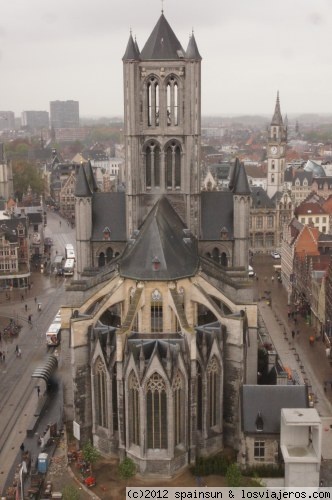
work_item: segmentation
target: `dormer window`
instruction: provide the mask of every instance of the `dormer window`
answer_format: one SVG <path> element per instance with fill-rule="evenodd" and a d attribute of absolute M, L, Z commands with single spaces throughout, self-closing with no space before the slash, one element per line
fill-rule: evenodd
<path fill-rule="evenodd" d="M 257 415 L 255 423 L 256 425 L 256 431 L 258 432 L 262 432 L 264 428 L 264 422 L 260 410 Z"/>
<path fill-rule="evenodd" d="M 103 231 L 103 240 L 109 241 L 110 239 L 111 232 L 109 228 L 109 227 L 106 226 Z"/>
<path fill-rule="evenodd" d="M 152 260 L 153 271 L 158 271 L 160 268 L 160 261 L 158 257 L 156 255 Z"/>
<path fill-rule="evenodd" d="M 220 236 L 222 240 L 227 240 L 228 238 L 228 231 L 226 227 L 224 227 L 221 229 Z"/>

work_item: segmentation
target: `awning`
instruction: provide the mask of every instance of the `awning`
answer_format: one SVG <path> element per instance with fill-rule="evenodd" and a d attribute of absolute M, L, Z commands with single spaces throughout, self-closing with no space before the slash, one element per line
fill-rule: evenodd
<path fill-rule="evenodd" d="M 49 355 L 47 359 L 43 365 L 35 369 L 31 377 L 34 378 L 40 378 L 44 380 L 47 383 L 51 376 L 57 368 L 58 364 L 58 361 L 55 355 Z"/>

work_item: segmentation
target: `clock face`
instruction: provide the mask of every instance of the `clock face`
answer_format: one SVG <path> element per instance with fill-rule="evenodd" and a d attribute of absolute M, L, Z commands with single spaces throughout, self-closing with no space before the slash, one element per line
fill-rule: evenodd
<path fill-rule="evenodd" d="M 271 152 L 272 154 L 276 154 L 278 150 L 276 146 L 272 146 L 271 148 Z"/>

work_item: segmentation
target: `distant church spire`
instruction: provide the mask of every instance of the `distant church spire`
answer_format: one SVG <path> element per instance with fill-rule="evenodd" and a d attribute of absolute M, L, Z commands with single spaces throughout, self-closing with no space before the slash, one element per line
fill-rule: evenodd
<path fill-rule="evenodd" d="M 271 125 L 281 126 L 283 125 L 283 121 L 281 113 L 280 106 L 279 91 L 277 92 L 277 96 L 274 114 L 272 120 Z"/>

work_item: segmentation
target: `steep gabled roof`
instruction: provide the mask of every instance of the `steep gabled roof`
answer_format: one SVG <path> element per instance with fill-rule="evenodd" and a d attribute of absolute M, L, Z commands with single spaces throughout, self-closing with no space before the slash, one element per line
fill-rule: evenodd
<path fill-rule="evenodd" d="M 139 60 L 140 54 L 138 48 L 137 42 L 133 39 L 131 32 L 130 35 L 125 53 L 122 59 L 123 61 L 134 60 Z"/>
<path fill-rule="evenodd" d="M 157 201 L 157 202 L 148 215 L 135 238 L 129 240 L 120 263 L 120 275 L 128 278 L 144 280 L 171 280 L 195 275 L 199 262 L 196 239 L 186 232 L 186 227 L 165 196 Z"/>
<path fill-rule="evenodd" d="M 251 191 L 252 200 L 251 204 L 251 208 L 255 209 L 264 208 L 271 209 L 275 208 L 275 204 L 273 202 L 269 197 L 266 192 L 262 187 L 258 186 L 252 186 Z"/>
<path fill-rule="evenodd" d="M 140 56 L 141 60 L 177 60 L 185 58 L 185 52 L 180 43 L 166 19 L 163 13 L 162 13 L 156 25 L 141 52 Z"/>

